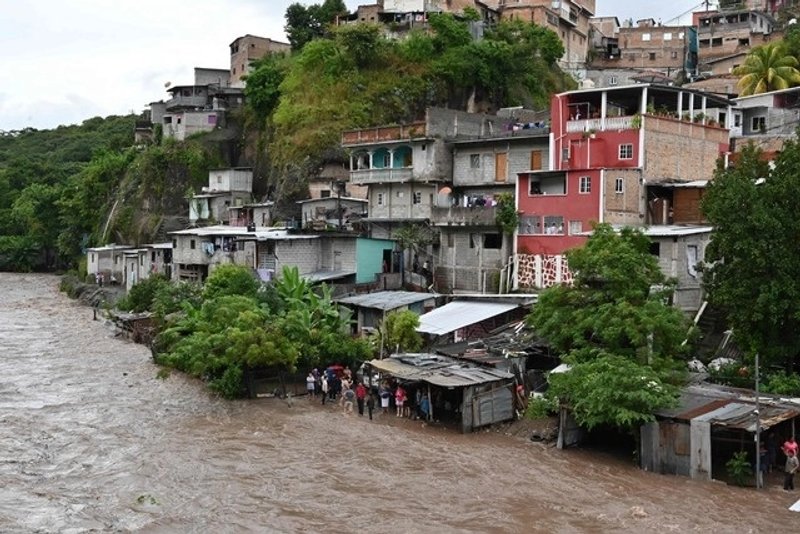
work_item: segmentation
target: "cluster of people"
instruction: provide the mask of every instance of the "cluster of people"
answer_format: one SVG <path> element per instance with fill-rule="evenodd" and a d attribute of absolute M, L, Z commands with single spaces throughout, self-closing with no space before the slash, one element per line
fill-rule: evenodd
<path fill-rule="evenodd" d="M 389 410 L 393 406 L 396 417 L 406 417 L 427 420 L 431 413 L 431 404 L 427 394 L 423 393 L 421 389 L 417 389 L 412 399 L 409 399 L 408 392 L 398 383 L 385 380 L 378 386 L 377 393 L 371 390 L 368 384 L 355 380 L 351 370 L 347 368 L 340 368 L 330 367 L 321 373 L 317 369 L 313 369 L 306 378 L 307 393 L 311 401 L 319 397 L 323 406 L 328 402 L 339 402 L 344 414 L 349 415 L 353 413 L 355 405 L 360 416 L 367 414 L 371 421 L 378 401 L 383 414 L 389 414 Z"/>

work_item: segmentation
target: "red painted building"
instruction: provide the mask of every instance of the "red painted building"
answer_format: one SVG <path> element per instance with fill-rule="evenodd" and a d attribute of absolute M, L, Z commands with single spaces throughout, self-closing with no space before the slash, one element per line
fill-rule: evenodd
<path fill-rule="evenodd" d="M 675 198 L 673 185 L 712 179 L 718 158 L 726 156 L 729 149 L 729 128 L 732 118 L 731 103 L 725 98 L 677 87 L 641 84 L 631 86 L 573 91 L 553 96 L 551 104 L 550 170 L 519 172 L 517 184 L 517 204 L 522 216 L 517 239 L 517 253 L 557 255 L 584 242 L 594 222 L 603 222 L 634 226 L 679 223 L 670 219 Z"/>

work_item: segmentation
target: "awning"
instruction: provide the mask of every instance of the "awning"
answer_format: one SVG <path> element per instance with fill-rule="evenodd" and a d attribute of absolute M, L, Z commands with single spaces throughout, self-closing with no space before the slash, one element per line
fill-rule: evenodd
<path fill-rule="evenodd" d="M 455 301 L 420 316 L 420 325 L 416 330 L 421 333 L 435 335 L 444 335 L 470 325 L 475 324 L 517 308 L 517 304 L 499 303 L 493 302 L 489 303 L 469 301 Z"/>
<path fill-rule="evenodd" d="M 755 405 L 732 402 L 697 418 L 707 421 L 714 425 L 743 430 L 754 433 L 756 429 L 755 422 L 756 418 L 755 411 Z M 784 421 L 795 417 L 800 414 L 796 409 L 777 406 L 760 406 L 760 426 L 764 431 Z"/>

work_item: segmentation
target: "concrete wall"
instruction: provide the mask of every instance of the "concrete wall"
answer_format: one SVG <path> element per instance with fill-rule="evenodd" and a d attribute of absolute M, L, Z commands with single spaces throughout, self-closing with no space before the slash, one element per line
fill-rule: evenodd
<path fill-rule="evenodd" d="M 334 196 L 328 198 L 316 200 L 312 202 L 303 202 L 301 205 L 303 224 L 317 220 L 327 220 L 325 213 L 330 210 L 336 210 L 340 205 L 343 209 L 343 224 L 346 223 L 347 214 L 353 213 L 360 214 L 368 209 L 367 203 L 338 198 Z"/>
<path fill-rule="evenodd" d="M 382 273 L 383 267 L 383 255 L 385 250 L 394 250 L 395 246 L 395 242 L 390 240 L 362 238 L 357 238 L 356 243 L 356 270 L 357 274 L 356 279 L 356 283 L 367 283 L 374 282 L 377 274 Z"/>
<path fill-rule="evenodd" d="M 538 152 L 541 164 L 540 170 L 549 169 L 549 142 L 548 138 L 531 138 L 529 142 L 519 142 L 501 141 L 489 143 L 482 145 L 460 146 L 453 150 L 453 186 L 491 185 L 498 182 L 516 184 L 517 173 L 530 170 L 533 158 L 532 152 Z M 496 173 L 497 154 L 506 154 L 506 172 L 499 181 Z M 478 156 L 479 164 L 477 168 L 473 167 L 473 156 Z"/>
<path fill-rule="evenodd" d="M 194 70 L 194 84 L 198 86 L 211 85 L 218 85 L 221 87 L 226 87 L 230 85 L 230 72 L 226 69 L 215 69 L 196 67 Z"/>
<path fill-rule="evenodd" d="M 618 43 L 621 56 L 613 59 L 603 58 L 597 58 L 590 63 L 592 68 L 610 67 L 615 68 L 636 68 L 663 71 L 661 70 L 682 71 L 688 50 L 688 37 L 690 32 L 688 27 L 680 26 L 651 26 L 643 27 L 619 28 Z"/>
<path fill-rule="evenodd" d="M 290 44 L 272 40 L 273 39 L 249 35 L 245 35 L 235 40 L 230 46 L 231 51 L 230 70 L 230 84 L 234 87 L 244 87 L 245 83 L 241 78 L 251 71 L 250 65 L 254 61 L 261 58 L 270 53 L 288 53 L 291 49 Z"/>
<path fill-rule="evenodd" d="M 225 115 L 224 111 L 206 110 L 208 111 L 187 111 L 165 114 L 164 120 L 170 119 L 172 122 L 164 122 L 163 127 L 163 135 L 167 138 L 172 138 L 181 141 L 194 134 L 198 133 L 211 131 L 220 126 L 224 126 L 225 120 Z"/>
<path fill-rule="evenodd" d="M 302 276 L 320 270 L 321 259 L 320 256 L 320 246 L 317 239 L 292 239 L 290 240 L 281 240 L 275 241 L 276 268 L 276 274 L 280 275 L 281 270 L 285 266 L 296 266 Z"/>
<path fill-rule="evenodd" d="M 676 237 L 652 237 L 652 241 L 659 244 L 659 267 L 666 276 L 677 279 L 678 285 L 674 299 L 674 305 L 683 311 L 692 312 L 698 310 L 703 300 L 704 293 L 702 287 L 702 274 L 696 270 L 696 263 L 703 261 L 706 248 L 710 240 L 710 233 Z M 689 247 L 695 247 L 696 253 L 696 260 L 690 261 Z M 690 267 L 694 271 L 694 275 L 690 271 Z"/>
<path fill-rule="evenodd" d="M 435 185 L 412 182 L 396 184 L 378 184 L 370 186 L 369 193 L 369 217 L 377 219 L 427 219 L 431 217 L 431 208 L 435 201 L 436 189 Z M 415 192 L 420 194 L 420 203 L 414 205 L 413 201 Z M 384 204 L 378 203 L 380 198 Z"/>
<path fill-rule="evenodd" d="M 319 239 L 313 241 L 318 242 L 319 250 L 319 262 L 317 270 L 338 271 L 357 272 L 357 263 L 356 252 L 357 246 L 355 237 L 330 237 L 322 235 Z"/>
<path fill-rule="evenodd" d="M 210 191 L 238 191 L 252 193 L 253 175 L 252 169 L 246 168 L 228 168 L 226 169 L 213 169 L 209 171 L 208 187 Z"/>
<path fill-rule="evenodd" d="M 441 238 L 438 255 L 434 260 L 435 278 L 438 291 L 460 291 L 497 293 L 501 269 L 512 253 L 512 238 L 504 235 L 497 229 L 485 229 L 450 227 L 440 227 Z M 485 238 L 489 233 L 496 242 L 499 238 L 500 248 L 487 248 Z"/>

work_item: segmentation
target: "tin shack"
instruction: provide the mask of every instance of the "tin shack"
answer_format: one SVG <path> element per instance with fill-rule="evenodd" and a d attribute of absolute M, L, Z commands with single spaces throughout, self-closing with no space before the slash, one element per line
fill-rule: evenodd
<path fill-rule="evenodd" d="M 507 371 L 482 367 L 436 354 L 396 354 L 388 358 L 372 360 L 368 363 L 374 370 L 380 373 L 383 380 L 392 380 L 402 385 L 409 393 L 409 398 L 414 399 L 417 391 L 422 396 L 427 396 L 431 408 L 428 412 L 428 418 L 453 422 L 460 426 L 462 432 L 466 433 L 478 428 L 515 418 L 514 391 L 516 378 Z"/>

